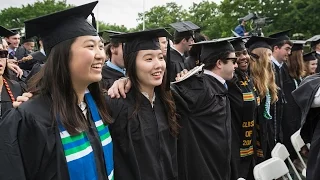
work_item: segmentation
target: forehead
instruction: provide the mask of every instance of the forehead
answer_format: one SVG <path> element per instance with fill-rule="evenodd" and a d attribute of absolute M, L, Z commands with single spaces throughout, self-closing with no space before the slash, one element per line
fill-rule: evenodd
<path fill-rule="evenodd" d="M 20 35 L 18 34 L 15 35 L 11 36 L 10 35 L 9 39 L 13 39 L 20 38 Z"/>

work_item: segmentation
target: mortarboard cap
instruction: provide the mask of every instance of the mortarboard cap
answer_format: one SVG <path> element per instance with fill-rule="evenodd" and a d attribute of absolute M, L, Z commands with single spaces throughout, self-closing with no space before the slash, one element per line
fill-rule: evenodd
<path fill-rule="evenodd" d="M 290 28 L 289 30 L 287 30 L 279 32 L 269 35 L 270 38 L 273 38 L 277 40 L 274 42 L 275 44 L 286 40 L 290 40 L 289 36 L 288 35 L 291 30 Z"/>
<path fill-rule="evenodd" d="M 314 52 L 310 52 L 303 55 L 303 60 L 305 61 L 309 61 L 316 60 L 318 59 L 314 56 L 315 52 L 313 51 Z"/>
<path fill-rule="evenodd" d="M 246 49 L 245 44 L 246 43 L 242 40 L 245 38 L 235 38 L 229 42 L 233 45 L 233 46 L 236 52 L 237 51 L 242 51 Z"/>
<path fill-rule="evenodd" d="M 124 50 L 123 54 L 127 54 L 141 50 L 155 50 L 160 49 L 160 46 L 158 38 L 161 37 L 169 37 L 170 35 L 165 29 L 161 28 L 157 29 L 147 30 L 137 32 L 118 34 L 114 35 L 110 35 L 110 38 L 116 38 L 121 42 L 125 43 Z"/>
<path fill-rule="evenodd" d="M 208 58 L 209 57 L 217 55 L 221 53 L 222 52 L 231 51 L 235 51 L 231 43 L 225 38 L 221 38 L 223 39 L 219 39 L 208 41 L 204 41 L 197 43 L 195 43 L 191 46 L 201 46 L 201 50 L 200 59 L 201 62 L 206 63 L 206 61 Z"/>
<path fill-rule="evenodd" d="M 194 31 L 199 31 L 200 29 L 200 27 L 189 21 L 181 21 L 183 22 L 178 22 L 170 24 L 171 27 L 175 30 L 174 35 L 174 39 L 183 38 L 181 37 L 192 36 L 193 38 Z"/>
<path fill-rule="evenodd" d="M 21 39 L 21 43 L 32 42 L 36 41 L 32 38 L 28 38 L 28 39 L 24 36 L 22 36 Z"/>
<path fill-rule="evenodd" d="M 257 36 L 253 36 L 246 42 L 245 46 L 248 48 L 248 52 L 253 52 L 251 51 L 257 48 L 267 48 L 271 50 L 272 50 L 271 46 L 276 42 L 276 39 L 265 37 Z"/>
<path fill-rule="evenodd" d="M 9 29 L 9 30 L 16 34 L 19 34 L 21 30 L 21 28 L 13 28 Z"/>
<path fill-rule="evenodd" d="M 81 36 L 91 35 L 92 36 L 98 36 L 96 29 L 92 25 L 87 22 L 87 18 L 92 12 L 98 2 L 99 1 L 95 1 L 90 3 L 79 6 L 47 15 L 30 20 L 26 21 L 25 24 L 26 34 L 26 38 L 30 38 L 34 36 L 38 36 L 42 39 L 45 51 L 47 55 L 48 55 L 53 47 L 61 42 Z M 94 25 L 95 21 L 94 15 L 92 19 Z"/>
<path fill-rule="evenodd" d="M 8 37 L 16 35 L 17 33 L 8 29 L 7 29 L 2 26 L 0 26 L 0 36 L 4 37 Z"/>
<path fill-rule="evenodd" d="M 312 37 L 309 39 L 305 41 L 310 42 L 311 42 L 311 47 L 313 47 L 320 43 L 320 35 L 316 35 Z"/>
<path fill-rule="evenodd" d="M 100 37 L 102 37 L 104 41 L 105 44 L 107 44 L 111 42 L 113 43 L 117 43 L 120 42 L 116 39 L 118 38 L 110 38 L 111 35 L 122 34 L 122 32 L 113 31 L 109 30 L 104 30 L 106 31 L 102 31 L 98 33 Z"/>
<path fill-rule="evenodd" d="M 293 44 L 292 49 L 291 47 L 291 51 L 294 51 L 303 50 L 303 47 L 306 42 L 307 41 L 299 40 L 292 40 Z"/>

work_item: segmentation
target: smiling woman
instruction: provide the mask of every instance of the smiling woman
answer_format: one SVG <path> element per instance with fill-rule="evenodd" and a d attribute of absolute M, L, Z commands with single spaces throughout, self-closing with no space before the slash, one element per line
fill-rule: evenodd
<path fill-rule="evenodd" d="M 150 30 L 124 34 L 113 36 L 120 39 L 125 43 L 123 51 L 124 55 L 124 62 L 127 75 L 132 82 L 132 88 L 128 94 L 126 99 L 112 99 L 108 98 L 107 102 L 112 109 L 112 116 L 116 121 L 110 126 L 111 134 L 114 140 L 115 179 L 120 180 L 149 180 L 177 179 L 177 158 L 176 149 L 178 126 L 175 114 L 175 105 L 170 91 L 166 91 L 166 64 L 169 63 L 165 61 L 159 43 L 158 37 L 168 37 L 168 32 L 164 29 Z"/>
<path fill-rule="evenodd" d="M 85 20 L 98 2 L 88 4 L 34 19 L 26 22 L 26 33 L 27 37 L 40 36 L 43 42 L 45 52 L 48 58 L 46 64 L 33 80 L 30 89 L 35 96 L 29 101 L 16 109 L 11 110 L 0 125 L 0 179 L 75 179 L 79 180 L 104 179 L 113 179 L 113 155 L 112 142 L 107 125 L 111 122 L 99 83 L 101 76 L 102 65 L 106 58 L 101 40 L 98 35 L 96 29 Z"/>

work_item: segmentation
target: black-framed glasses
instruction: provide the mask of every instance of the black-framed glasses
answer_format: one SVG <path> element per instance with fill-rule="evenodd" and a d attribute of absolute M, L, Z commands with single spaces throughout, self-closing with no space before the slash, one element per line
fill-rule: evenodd
<path fill-rule="evenodd" d="M 224 60 L 230 60 L 234 63 L 232 64 L 236 64 L 238 58 L 227 58 Z"/>
<path fill-rule="evenodd" d="M 7 58 L 8 56 L 8 51 L 6 50 L 0 50 L 0 58 Z"/>

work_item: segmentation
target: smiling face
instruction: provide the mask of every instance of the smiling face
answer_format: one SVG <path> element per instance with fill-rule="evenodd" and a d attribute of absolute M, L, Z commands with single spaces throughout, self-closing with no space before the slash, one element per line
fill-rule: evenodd
<path fill-rule="evenodd" d="M 70 73 L 72 81 L 75 84 L 88 85 L 94 82 L 100 81 L 102 77 L 101 73 L 102 71 L 102 67 L 106 58 L 105 52 L 104 51 L 103 44 L 99 36 L 82 36 L 77 38 L 71 47 L 71 56 L 69 64 Z"/>
<path fill-rule="evenodd" d="M 245 49 L 241 51 L 237 51 L 236 53 L 236 57 L 239 59 L 237 59 L 238 69 L 240 69 L 242 71 L 247 71 L 248 69 L 249 61 L 250 57 L 246 49 Z"/>
<path fill-rule="evenodd" d="M 307 63 L 308 72 L 311 74 L 317 73 L 316 72 L 316 70 L 318 65 L 318 61 L 316 58 L 315 60 L 309 61 Z"/>
<path fill-rule="evenodd" d="M 9 46 L 11 49 L 18 48 L 20 43 L 20 35 L 18 34 L 11 36 L 7 38 L 4 39 L 8 42 Z"/>
<path fill-rule="evenodd" d="M 138 80 L 141 90 L 153 88 L 162 84 L 163 78 L 165 71 L 166 67 L 166 63 L 165 61 L 161 50 L 140 50 L 137 55 L 136 60 L 136 72 Z"/>
<path fill-rule="evenodd" d="M 274 49 L 273 56 L 280 62 L 287 61 L 291 52 L 291 46 L 289 44 L 285 44 L 281 47 L 280 48 L 276 46 Z"/>

